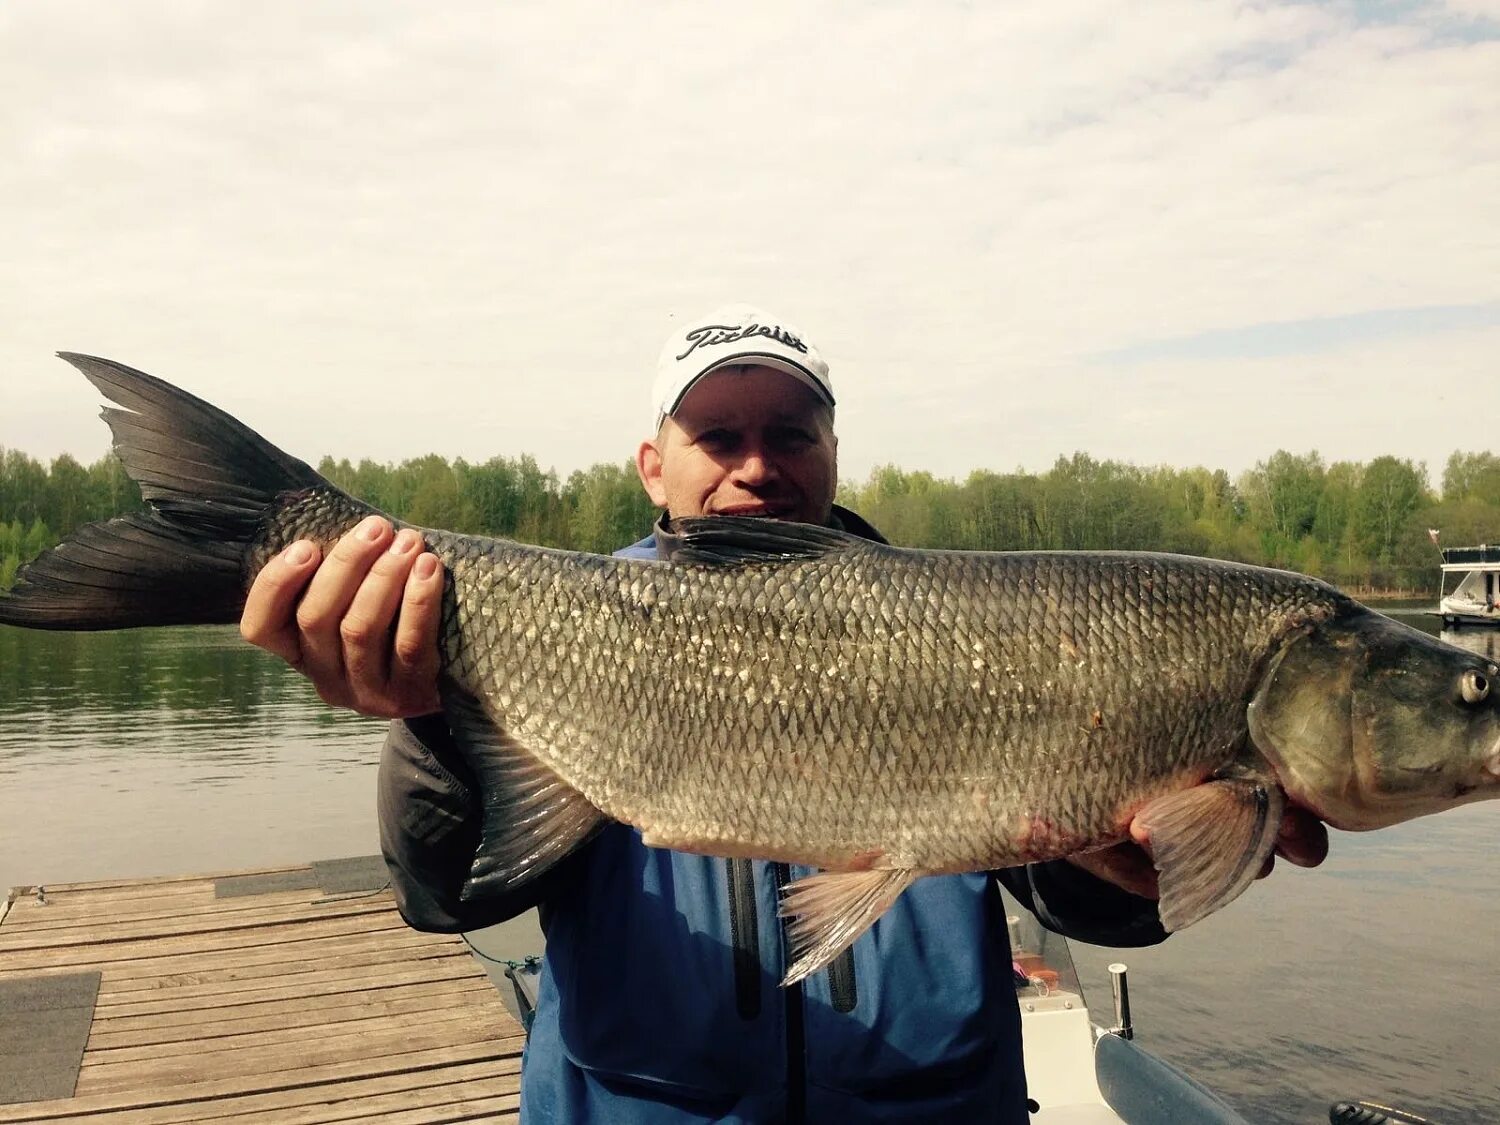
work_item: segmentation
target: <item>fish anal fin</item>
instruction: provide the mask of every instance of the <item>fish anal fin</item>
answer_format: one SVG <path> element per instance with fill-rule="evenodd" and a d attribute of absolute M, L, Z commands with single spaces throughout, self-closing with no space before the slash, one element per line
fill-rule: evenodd
<path fill-rule="evenodd" d="M 789 927 L 793 961 L 782 984 L 796 983 L 832 961 L 883 915 L 905 889 L 924 873 L 913 869 L 885 867 L 853 871 L 823 872 L 794 881 L 783 893 L 780 915 L 793 919 Z"/>
<path fill-rule="evenodd" d="M 449 685 L 443 691 L 444 711 L 458 747 L 476 781 L 482 806 L 481 839 L 461 896 L 466 901 L 491 894 L 509 892 L 542 874 L 581 845 L 607 820 L 603 813 L 492 720 L 478 699 Z"/>
<path fill-rule="evenodd" d="M 1180 930 L 1217 910 L 1239 896 L 1255 878 L 1274 847 L 1285 804 L 1281 790 L 1273 784 L 1247 778 L 1215 779 L 1153 800 L 1135 815 L 1135 830 L 1146 829 L 1159 878 L 1161 924 L 1168 932 Z"/>

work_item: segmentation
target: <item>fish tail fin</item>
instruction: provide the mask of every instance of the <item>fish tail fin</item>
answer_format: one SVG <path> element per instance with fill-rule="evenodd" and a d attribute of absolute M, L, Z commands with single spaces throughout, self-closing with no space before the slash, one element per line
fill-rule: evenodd
<path fill-rule="evenodd" d="M 0 596 L 0 623 L 44 629 L 93 630 L 155 625 L 229 623 L 238 620 L 245 598 L 249 549 L 263 531 L 267 516 L 282 504 L 287 493 L 320 488 L 348 503 L 349 523 L 370 509 L 340 492 L 309 466 L 279 450 L 225 412 L 157 378 L 106 359 L 65 352 L 58 355 L 76 367 L 111 403 L 100 414 L 112 429 L 114 451 L 148 503 L 150 510 L 85 526 L 25 566 L 9 596 Z"/>

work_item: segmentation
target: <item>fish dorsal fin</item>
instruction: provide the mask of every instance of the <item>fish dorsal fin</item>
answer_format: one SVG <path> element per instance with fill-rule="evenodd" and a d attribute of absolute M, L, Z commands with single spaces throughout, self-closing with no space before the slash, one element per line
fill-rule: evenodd
<path fill-rule="evenodd" d="M 922 873 L 908 868 L 881 868 L 857 871 L 823 872 L 797 880 L 785 889 L 780 914 L 793 919 L 790 927 L 793 961 L 782 984 L 791 985 L 830 963 L 878 920 L 906 888 Z"/>
<path fill-rule="evenodd" d="M 1229 903 L 1252 883 L 1274 847 L 1286 801 L 1278 786 L 1250 778 L 1226 778 L 1211 781 L 1153 800 L 1136 815 L 1136 823 L 1147 830 L 1159 879 L 1160 898 L 1159 909 L 1162 926 L 1170 932 L 1182 929 Z"/>
<path fill-rule="evenodd" d="M 666 560 L 679 563 L 738 564 L 809 559 L 860 546 L 869 547 L 869 541 L 843 531 L 817 525 L 747 517 L 691 517 L 664 521 L 655 529 L 659 555 Z"/>
<path fill-rule="evenodd" d="M 587 840 L 606 821 L 605 815 L 493 721 L 477 699 L 449 684 L 443 690 L 444 711 L 457 744 L 477 782 L 482 809 L 481 839 L 461 897 L 466 901 L 489 894 L 509 892 L 545 872 Z"/>

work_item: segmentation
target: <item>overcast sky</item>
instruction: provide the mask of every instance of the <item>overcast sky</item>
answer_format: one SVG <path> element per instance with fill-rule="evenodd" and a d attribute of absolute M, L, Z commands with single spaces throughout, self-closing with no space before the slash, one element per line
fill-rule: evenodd
<path fill-rule="evenodd" d="M 107 446 L 94 391 L 52 352 L 101 353 L 171 380 L 222 406 L 297 456 L 397 459 L 433 451 L 475 460 L 528 453 L 561 472 L 626 456 L 651 425 L 648 389 L 660 343 L 674 325 L 729 301 L 754 301 L 801 327 L 832 363 L 846 479 L 885 461 L 961 478 L 974 468 L 1043 470 L 1061 453 L 1242 470 L 1280 447 L 1361 461 L 1386 452 L 1427 462 L 1435 482 L 1450 451 L 1500 446 L 1500 0 L 1336 4 L 1211 2 L 817 3 L 198 4 L 10 0 L 0 7 L 0 445 L 93 461 Z"/>

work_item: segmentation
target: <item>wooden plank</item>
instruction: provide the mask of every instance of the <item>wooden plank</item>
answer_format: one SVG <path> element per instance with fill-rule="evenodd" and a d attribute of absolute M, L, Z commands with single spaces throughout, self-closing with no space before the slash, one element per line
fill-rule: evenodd
<path fill-rule="evenodd" d="M 498 1001 L 498 993 L 485 978 L 463 978 L 440 981 L 421 980 L 393 986 L 355 987 L 365 982 L 351 982 L 351 988 L 340 992 L 272 999 L 241 1005 L 211 1005 L 198 1008 L 133 1014 L 116 1018 L 95 1014 L 90 1042 L 91 1049 L 103 1049 L 126 1042 L 160 1036 L 163 1041 L 179 1035 L 211 1034 L 213 1027 L 252 1029 L 263 1021 L 312 1019 L 330 1023 L 357 1016 L 360 1010 L 400 1012 L 425 1000 L 446 1004 L 465 1004 L 465 997 L 477 997 L 481 1002 Z M 265 1027 L 279 1026 L 274 1022 L 265 1022 Z"/>
<path fill-rule="evenodd" d="M 453 1045 L 308 1067 L 267 1080 L 257 1075 L 191 1082 L 170 1090 L 158 1086 L 50 1101 L 0 1106 L 0 1125 L 61 1120 L 91 1121 L 96 1114 L 135 1111 L 259 1093 L 268 1094 L 291 1090 L 314 1089 L 325 1084 L 358 1079 L 373 1079 L 388 1075 L 417 1073 L 429 1077 L 441 1073 L 440 1068 L 467 1063 L 508 1063 L 518 1069 L 523 1036 L 487 1042 Z"/>
<path fill-rule="evenodd" d="M 221 898 L 208 897 L 200 901 L 165 900 L 158 897 L 125 899 L 118 908 L 102 909 L 90 900 L 83 900 L 73 905 L 50 904 L 23 909 L 12 921 L 11 930 L 30 933 L 75 927 L 81 922 L 127 923 L 205 917 L 225 917 L 237 914 L 263 914 L 275 908 L 302 907 L 362 898 L 381 898 L 389 904 L 391 899 L 388 891 L 367 891 L 327 895 L 315 888 L 311 890 L 297 890 Z"/>
<path fill-rule="evenodd" d="M 100 916 L 71 926 L 73 932 L 84 932 L 94 941 L 109 942 L 112 930 L 129 939 L 144 932 L 151 936 L 172 936 L 161 930 L 172 930 L 172 925 L 151 927 L 140 923 L 115 925 L 112 918 Z M 393 902 L 383 891 L 362 900 L 351 901 L 349 897 L 330 900 L 322 907 L 307 902 L 300 910 L 309 914 L 321 912 L 334 916 L 381 907 L 391 908 Z M 16 926 L 5 926 L 5 947 L 16 947 L 27 944 L 27 938 L 35 931 L 17 921 Z M 233 927 L 244 918 L 255 913 L 222 916 L 226 927 Z M 193 919 L 183 919 L 176 927 L 187 933 L 194 933 L 202 926 L 193 926 Z M 278 916 L 278 910 L 298 916 L 297 910 L 280 907 L 270 912 L 270 916 Z M 209 922 L 214 915 L 208 915 Z"/>
<path fill-rule="evenodd" d="M 375 1070 L 385 1057 L 423 1050 L 508 1043 L 516 1025 L 507 1014 L 502 1018 L 453 1020 L 422 1029 L 328 1037 L 315 1042 L 169 1056 L 157 1060 L 91 1064 L 87 1052 L 76 1089 L 77 1095 L 116 1093 L 154 1087 L 162 1089 L 208 1080 L 259 1079 L 264 1083 L 295 1081 L 302 1070 L 345 1063 L 353 1058 Z"/>
<path fill-rule="evenodd" d="M 470 1078 L 463 1083 L 438 1086 L 424 1084 L 421 1088 L 384 1094 L 372 1093 L 345 1097 L 329 1086 L 317 1087 L 319 1102 L 302 1106 L 290 1105 L 256 1110 L 242 1108 L 240 1101 L 195 1102 L 188 1110 L 161 1117 L 132 1110 L 127 1117 L 112 1115 L 89 1119 L 91 1125 L 113 1125 L 117 1122 L 138 1125 L 219 1123 L 225 1125 L 330 1125 L 341 1122 L 420 1120 L 446 1121 L 514 1119 L 519 1103 L 520 1074 L 502 1074 Z M 413 1118 L 411 1114 L 426 1114 L 430 1116 Z"/>
<path fill-rule="evenodd" d="M 139 1062 L 153 1064 L 184 1058 L 208 1071 L 214 1067 L 214 1056 L 262 1048 L 287 1047 L 281 1054 L 302 1058 L 311 1045 L 354 1036 L 377 1036 L 406 1031 L 432 1035 L 447 1029 L 443 1025 L 459 1022 L 469 1026 L 504 1027 L 511 1022 L 496 994 L 490 1003 L 456 1003 L 437 1014 L 429 1005 L 398 1012 L 367 1011 L 363 1016 L 353 1013 L 338 1021 L 315 1020 L 299 1025 L 288 1023 L 257 1030 L 233 1030 L 217 1033 L 205 1029 L 201 1035 L 148 1041 L 102 1049 L 90 1038 L 83 1070 L 79 1075 L 102 1073 L 104 1068 Z"/>
<path fill-rule="evenodd" d="M 52 904 L 89 901 L 104 903 L 125 902 L 143 895 L 162 899 L 185 894 L 211 894 L 214 879 L 195 876 L 176 880 L 169 884 L 153 884 L 148 881 L 128 881 L 108 886 L 93 887 L 83 884 L 46 883 L 20 889 L 19 901 Z"/>
<path fill-rule="evenodd" d="M 223 978 L 285 976 L 328 969 L 340 965 L 357 966 L 378 964 L 394 959 L 413 961 L 427 958 L 468 956 L 467 948 L 457 939 L 407 930 L 373 933 L 331 941 L 327 938 L 279 944 L 261 949 L 193 952 L 110 964 L 101 991 L 101 1002 L 122 993 Z M 0 966 L 0 980 L 13 976 L 64 974 L 78 971 L 77 966 L 60 966 L 10 970 Z M 348 951 L 348 957 L 339 957 L 339 951 Z"/>
<path fill-rule="evenodd" d="M 306 947 L 301 959 L 244 956 L 245 963 L 214 961 L 198 968 L 190 961 L 173 960 L 170 965 L 160 965 L 155 973 L 140 970 L 149 961 L 113 968 L 106 979 L 103 1003 L 128 1002 L 144 998 L 136 994 L 213 984 L 230 993 L 240 987 L 258 987 L 277 977 L 292 983 L 313 979 L 337 979 L 338 975 L 351 976 L 399 963 L 414 967 L 428 960 L 473 960 L 464 946 L 454 943 L 424 942 L 418 939 L 399 942 L 371 939 L 357 944 L 351 940 L 349 952 L 341 956 L 337 946 L 326 942 Z M 238 987 L 237 981 L 252 982 Z"/>
<path fill-rule="evenodd" d="M 375 1015 L 434 1010 L 434 1002 L 445 1010 L 496 1003 L 495 990 L 487 979 L 434 982 L 425 981 L 406 986 L 345 992 L 333 997 L 311 996 L 288 1000 L 256 1003 L 229 1009 L 223 1007 L 116 1018 L 95 1018 L 87 1046 L 93 1051 L 150 1043 L 178 1041 L 251 1031 L 337 1023 Z"/>
<path fill-rule="evenodd" d="M 101 969 L 104 965 L 175 953 L 208 950 L 250 949 L 319 937 L 337 937 L 394 930 L 404 925 L 399 918 L 389 914 L 377 913 L 303 923 L 287 923 L 249 930 L 86 945 L 63 948 L 6 952 L 4 962 L 6 971 L 53 967 L 67 965 Z"/>
<path fill-rule="evenodd" d="M 44 905 L 25 898 L 16 903 L 4 935 L 76 926 L 82 923 L 109 925 L 131 922 L 183 919 L 199 916 L 223 916 L 238 913 L 262 913 L 272 906 L 325 905 L 373 900 L 391 902 L 392 898 L 388 888 L 325 892 L 316 886 L 216 898 L 211 884 L 206 884 L 193 894 L 185 891 L 168 895 L 141 893 L 105 900 L 87 896 L 60 901 L 50 897 Z"/>
<path fill-rule="evenodd" d="M 409 1094 L 441 1100 L 452 1099 L 448 1091 L 476 1089 L 515 1097 L 520 1085 L 517 1060 L 509 1057 L 402 1071 L 371 1077 L 322 1082 L 273 1091 L 219 1096 L 200 1096 L 151 1108 L 102 1109 L 80 1118 L 90 1125 L 196 1125 L 201 1122 L 223 1122 L 227 1125 L 244 1125 L 246 1118 L 295 1121 L 300 1113 L 318 1120 L 336 1120 L 342 1106 L 348 1114 L 369 1116 L 364 1107 L 385 1096 Z"/>
<path fill-rule="evenodd" d="M 440 961 L 429 961 L 414 967 L 401 962 L 364 974 L 347 973 L 312 983 L 299 977 L 296 983 L 286 984 L 278 980 L 251 982 L 255 987 L 240 988 L 228 996 L 212 985 L 189 986 L 168 996 L 146 998 L 96 1007 L 96 1013 L 103 1016 L 159 1014 L 214 1006 L 229 1007 L 303 996 L 326 996 L 344 993 L 363 984 L 382 987 L 415 983 L 483 979 L 483 970 L 471 958 L 459 957 Z"/>
<path fill-rule="evenodd" d="M 198 935 L 223 934 L 268 929 L 291 922 L 376 915 L 388 920 L 391 912 L 389 900 L 375 898 L 358 900 L 342 899 L 327 903 L 269 907 L 262 911 L 242 911 L 230 915 L 170 916 L 135 922 L 122 922 L 112 918 L 95 919 L 60 930 L 19 927 L 13 932 L 0 933 L 0 954 L 8 959 L 12 953 L 90 945 L 102 945 Z"/>
<path fill-rule="evenodd" d="M 464 1097 L 459 1100 L 438 1102 L 421 1094 L 409 1095 L 402 1099 L 404 1106 L 392 1099 L 390 1104 L 365 1112 L 365 1106 L 355 1107 L 355 1112 L 343 1111 L 285 1118 L 273 1116 L 249 1118 L 250 1125 L 275 1125 L 283 1120 L 293 1125 L 301 1125 L 379 1120 L 383 1125 L 438 1125 L 469 1121 L 491 1121 L 515 1118 L 520 1099 L 518 1091 L 487 1096 Z M 233 1125 L 240 1125 L 246 1119 L 236 1118 Z M 492 1088 L 498 1092 L 502 1084 L 497 1081 Z"/>
<path fill-rule="evenodd" d="M 111 966 L 109 985 L 110 993 L 125 993 L 143 988 L 195 983 L 202 980 L 229 981 L 242 977 L 264 977 L 324 971 L 344 966 L 373 966 L 390 959 L 413 960 L 468 955 L 468 948 L 459 941 L 415 932 L 389 931 L 350 936 L 336 941 L 320 939 L 246 950 L 211 951 L 135 961 Z"/>
<path fill-rule="evenodd" d="M 219 879 L 247 875 L 274 874 L 311 871 L 311 864 L 296 863 L 179 874 L 138 877 L 121 876 L 89 881 L 44 884 L 49 897 L 55 893 L 59 894 L 137 889 L 166 890 L 185 884 L 206 883 L 210 885 Z M 14 890 L 23 893 L 33 892 L 37 884 L 17 886 Z"/>

